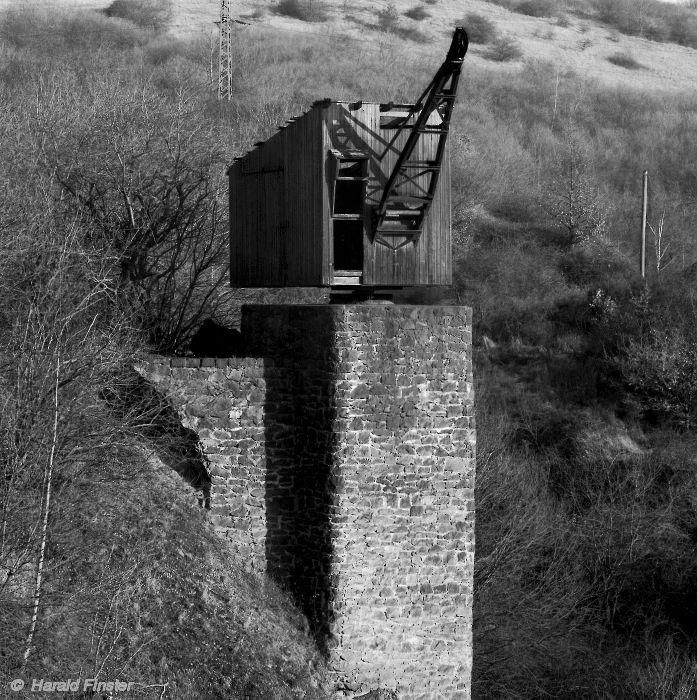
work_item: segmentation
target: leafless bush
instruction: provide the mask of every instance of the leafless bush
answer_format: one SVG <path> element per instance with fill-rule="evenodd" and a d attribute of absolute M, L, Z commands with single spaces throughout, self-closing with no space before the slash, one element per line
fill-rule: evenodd
<path fill-rule="evenodd" d="M 141 328 L 146 329 L 154 348 L 171 352 L 184 346 L 205 317 L 214 316 L 220 292 L 227 282 L 227 236 L 223 226 L 223 161 L 216 149 L 217 138 L 198 119 L 192 95 L 181 94 L 174 109 L 158 95 L 137 90 L 127 94 L 106 83 L 98 88 L 92 113 L 75 118 L 48 106 L 37 127 L 42 135 L 42 160 L 55 175 L 58 196 L 67 207 L 90 219 L 105 246 L 119 256 L 121 303 L 128 307 Z"/>
<path fill-rule="evenodd" d="M 494 40 L 497 35 L 496 27 L 494 23 L 486 17 L 475 13 L 469 13 L 461 20 L 460 24 L 465 27 L 470 42 L 480 44 L 486 44 Z"/>
<path fill-rule="evenodd" d="M 607 57 L 607 61 L 615 65 L 631 70 L 636 70 L 646 68 L 628 53 L 616 53 Z"/>
<path fill-rule="evenodd" d="M 595 9 L 600 19 L 625 34 L 640 35 L 658 41 L 670 41 L 690 47 L 697 46 L 697 20 L 692 9 L 653 0 L 640 0 L 636 2 L 629 0 L 595 0 Z"/>
<path fill-rule="evenodd" d="M 670 638 L 653 638 L 649 637 L 650 641 L 641 658 L 637 660 L 632 678 L 632 687 L 627 688 L 635 697 L 650 700 L 657 698 L 661 700 L 685 699 L 693 697 L 697 692 L 697 664 L 691 654 Z"/>
<path fill-rule="evenodd" d="M 670 417 L 679 423 L 688 426 L 693 426 L 697 412 L 697 341 L 690 332 L 675 328 L 661 330 L 657 328 L 650 331 L 645 337 L 629 340 L 620 364 L 620 368 L 624 379 L 631 388 L 642 396 L 648 408 Z"/>
<path fill-rule="evenodd" d="M 555 168 L 541 195 L 540 205 L 560 227 L 568 232 L 570 242 L 576 244 L 587 242 L 602 237 L 607 229 L 607 208 L 595 182 L 593 169 L 582 137 L 571 128 L 566 131 L 561 144 L 557 151 Z"/>
<path fill-rule="evenodd" d="M 549 17 L 554 16 L 556 10 L 555 5 L 551 0 L 523 0 L 522 2 L 518 2 L 514 7 L 515 11 L 533 17 Z"/>
<path fill-rule="evenodd" d="M 329 16 L 327 5 L 321 0 L 281 0 L 276 7 L 276 11 L 281 14 L 297 19 L 308 22 L 319 22 L 327 20 Z"/>
<path fill-rule="evenodd" d="M 399 23 L 399 14 L 394 3 L 390 2 L 386 7 L 378 12 L 378 26 L 382 31 L 389 32 L 395 32 Z"/>
<path fill-rule="evenodd" d="M 416 21 L 422 21 L 430 17 L 430 13 L 426 9 L 421 6 L 416 6 L 403 13 L 407 18 L 412 19 Z"/>
<path fill-rule="evenodd" d="M 116 383 L 134 357 L 134 338 L 127 319 L 113 303 L 117 287 L 117 259 L 86 243 L 80 220 L 64 222 L 50 215 L 35 215 L 30 221 L 4 230 L 0 241 L 3 257 L 0 294 L 5 310 L 2 317 L 0 404 L 1 479 L 0 512 L 2 539 L 0 546 L 0 596 L 13 614 L 1 631 L 4 646 L 17 650 L 12 662 L 16 671 L 33 667 L 38 640 L 49 638 L 56 620 L 55 610 L 67 603 L 60 593 L 65 569 L 77 565 L 84 553 L 65 520 L 73 501 L 66 495 L 89 474 L 93 484 L 108 473 L 108 464 L 118 462 L 120 453 L 133 438 L 133 423 L 112 421 L 100 395 L 105 385 Z"/>
<path fill-rule="evenodd" d="M 511 36 L 501 35 L 493 40 L 484 56 L 490 60 L 498 62 L 506 62 L 516 60 L 522 57 L 523 53 L 518 44 Z"/>
<path fill-rule="evenodd" d="M 108 17 L 115 17 L 128 20 L 141 27 L 158 31 L 166 28 L 170 23 L 172 16 L 171 0 L 115 0 L 103 12 Z"/>

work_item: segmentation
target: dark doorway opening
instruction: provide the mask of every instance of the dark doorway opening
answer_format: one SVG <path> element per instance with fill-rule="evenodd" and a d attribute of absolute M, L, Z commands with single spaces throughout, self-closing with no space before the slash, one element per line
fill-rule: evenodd
<path fill-rule="evenodd" d="M 362 271 L 363 267 L 363 220 L 333 220 L 334 271 Z"/>

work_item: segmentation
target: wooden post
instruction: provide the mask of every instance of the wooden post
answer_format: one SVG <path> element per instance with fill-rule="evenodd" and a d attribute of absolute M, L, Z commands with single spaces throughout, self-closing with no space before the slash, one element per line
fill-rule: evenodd
<path fill-rule="evenodd" d="M 647 217 L 648 195 L 648 171 L 644 169 L 642 178 L 643 182 L 642 183 L 642 213 L 641 236 L 640 269 L 641 275 L 645 280 L 646 274 L 646 235 Z"/>

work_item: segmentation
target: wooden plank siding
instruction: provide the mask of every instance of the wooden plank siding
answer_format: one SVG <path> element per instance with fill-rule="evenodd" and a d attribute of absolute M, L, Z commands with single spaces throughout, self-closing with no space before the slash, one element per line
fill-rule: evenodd
<path fill-rule="evenodd" d="M 317 110 L 313 108 L 290 124 L 282 133 L 285 137 L 284 150 L 286 206 L 286 286 L 322 286 L 322 256 L 323 240 L 322 221 L 318 215 L 322 194 L 322 170 L 320 120 Z"/>
<path fill-rule="evenodd" d="M 419 240 L 395 251 L 373 242 L 372 211 L 379 203 L 383 189 L 407 138 L 406 132 L 385 152 L 395 130 L 380 128 L 380 104 L 365 103 L 353 110 L 347 102 L 318 103 L 229 167 L 230 189 L 231 282 L 233 286 L 331 286 L 333 279 L 333 248 L 332 203 L 334 165 L 330 150 L 358 150 L 369 156 L 367 192 L 364 204 L 363 269 L 362 286 L 395 286 L 444 285 L 452 282 L 449 147 L 445 150 L 443 166 L 434 197 Z M 422 136 L 416 158 L 429 161 L 435 154 L 437 135 Z M 406 185 L 402 191 L 417 193 L 415 185 Z"/>
<path fill-rule="evenodd" d="M 320 115 L 313 109 L 281 129 L 269 139 L 235 161 L 228 171 L 230 186 L 230 231 L 231 285 L 240 287 L 287 286 L 322 286 L 322 223 L 319 216 L 322 188 Z"/>

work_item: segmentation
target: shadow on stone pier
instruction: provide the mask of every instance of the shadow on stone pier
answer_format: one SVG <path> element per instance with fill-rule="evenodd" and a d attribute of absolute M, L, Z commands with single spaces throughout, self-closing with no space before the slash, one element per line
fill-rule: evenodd
<path fill-rule="evenodd" d="M 333 593 L 331 585 L 332 530 L 330 517 L 333 505 L 333 492 L 330 473 L 337 449 L 337 439 L 334 429 L 336 413 L 333 389 L 336 370 L 336 357 L 334 325 L 325 307 L 274 307 L 274 313 L 288 316 L 280 321 L 265 308 L 249 306 L 243 309 L 243 336 L 250 342 L 253 353 L 264 357 L 266 390 L 265 409 L 266 454 L 265 507 L 267 528 L 265 550 L 268 575 L 291 594 L 307 618 L 318 647 L 324 654 L 328 653 Z"/>

